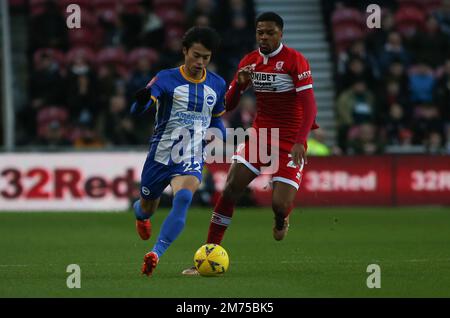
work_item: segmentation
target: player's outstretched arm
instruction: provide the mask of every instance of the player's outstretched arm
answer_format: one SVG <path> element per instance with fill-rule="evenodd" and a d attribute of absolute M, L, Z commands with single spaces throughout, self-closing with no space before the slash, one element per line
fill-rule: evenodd
<path fill-rule="evenodd" d="M 241 96 L 244 92 L 249 86 L 251 77 L 252 70 L 251 65 L 240 68 L 236 74 L 225 96 L 225 107 L 227 111 L 230 111 L 237 107 Z"/>
<path fill-rule="evenodd" d="M 151 88 L 149 87 L 139 89 L 135 94 L 135 97 L 136 101 L 132 106 L 130 112 L 131 114 L 135 115 L 139 115 L 143 113 L 151 106 L 154 101 L 154 98 L 152 98 L 151 93 Z"/>
<path fill-rule="evenodd" d="M 300 99 L 300 105 L 302 105 L 304 109 L 303 114 L 304 118 L 303 123 L 300 127 L 296 138 L 295 143 L 291 150 L 292 159 L 296 165 L 301 165 L 302 161 L 306 164 L 307 162 L 306 151 L 305 146 L 310 130 L 317 127 L 315 124 L 315 120 L 317 113 L 317 106 L 315 100 L 314 94 L 312 88 L 304 90 L 297 93 Z"/>

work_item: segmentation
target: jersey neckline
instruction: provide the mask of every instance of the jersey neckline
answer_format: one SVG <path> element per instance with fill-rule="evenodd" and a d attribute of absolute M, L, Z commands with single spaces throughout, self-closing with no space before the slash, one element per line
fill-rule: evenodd
<path fill-rule="evenodd" d="M 204 82 L 206 80 L 206 76 L 207 72 L 206 69 L 203 69 L 203 74 L 201 79 L 197 80 L 192 78 L 187 75 L 183 69 L 183 66 L 185 65 L 183 65 L 179 67 L 179 70 L 183 78 L 188 81 L 192 83 L 196 83 L 196 84 Z"/>
<path fill-rule="evenodd" d="M 283 43 L 280 42 L 280 46 L 274 51 L 266 55 L 261 52 L 259 48 L 258 50 L 259 54 L 264 57 L 266 58 L 270 58 L 275 56 L 279 54 L 283 48 L 284 47 Z"/>

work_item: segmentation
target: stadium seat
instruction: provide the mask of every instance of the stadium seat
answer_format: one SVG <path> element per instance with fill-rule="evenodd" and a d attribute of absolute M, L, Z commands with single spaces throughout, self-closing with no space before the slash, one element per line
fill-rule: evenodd
<path fill-rule="evenodd" d="M 46 106 L 38 111 L 36 119 L 37 121 L 37 133 L 39 137 L 44 136 L 47 130 L 48 126 L 51 122 L 56 121 L 62 125 L 66 124 L 69 117 L 68 111 L 64 108 L 59 106 Z"/>
<path fill-rule="evenodd" d="M 155 10 L 163 8 L 168 8 L 168 7 L 176 9 L 183 10 L 185 5 L 185 1 L 183 0 L 153 0 L 153 5 Z"/>
<path fill-rule="evenodd" d="M 102 9 L 95 11 L 95 15 L 97 16 L 97 19 L 99 19 L 107 23 L 114 24 L 116 24 L 118 20 L 118 15 L 116 10 L 114 9 L 109 8 L 105 9 Z"/>
<path fill-rule="evenodd" d="M 424 1 L 418 0 L 397 0 L 397 4 L 398 3 L 400 8 L 403 7 L 414 7 L 420 10 L 424 9 Z"/>
<path fill-rule="evenodd" d="M 365 35 L 363 31 L 360 27 L 351 26 L 347 25 L 344 25 L 333 29 L 335 49 L 337 53 L 341 52 L 345 50 L 353 43 L 358 40 L 363 39 Z"/>
<path fill-rule="evenodd" d="M 416 6 L 403 6 L 396 12 L 395 17 L 395 26 L 398 31 L 403 35 L 401 36 L 409 37 L 414 34 L 416 30 L 422 28 L 425 22 L 425 15 L 424 11 L 418 9 Z"/>
<path fill-rule="evenodd" d="M 154 12 L 163 20 L 164 25 L 176 26 L 183 26 L 185 22 L 185 16 L 183 12 L 179 10 L 173 9 L 159 9 Z"/>
<path fill-rule="evenodd" d="M 182 38 L 183 34 L 184 36 L 185 31 L 182 27 L 178 26 L 169 26 L 165 28 L 165 34 L 166 42 L 168 39 L 175 38 Z"/>
<path fill-rule="evenodd" d="M 116 0 L 92 0 L 92 5 L 95 11 L 104 10 L 109 9 L 116 10 L 116 9 L 118 5 L 118 1 Z"/>
<path fill-rule="evenodd" d="M 99 64 L 106 64 L 111 63 L 117 65 L 122 66 L 126 64 L 126 59 L 127 57 L 125 52 L 122 48 L 110 47 L 109 48 L 105 48 L 99 51 L 96 58 L 96 62 Z"/>
<path fill-rule="evenodd" d="M 69 41 L 72 48 L 73 47 L 82 46 L 95 47 L 98 39 L 96 38 L 94 30 L 90 30 L 83 28 L 79 28 L 81 29 L 72 29 L 68 30 Z"/>
<path fill-rule="evenodd" d="M 30 0 L 29 4 L 30 6 L 30 15 L 33 16 L 39 15 L 43 13 L 45 10 L 45 6 L 46 0 Z"/>
<path fill-rule="evenodd" d="M 9 0 L 9 6 L 13 9 L 24 8 L 27 2 L 27 0 Z"/>
<path fill-rule="evenodd" d="M 401 6 L 395 15 L 395 20 L 396 24 L 401 23 L 410 22 L 418 24 L 423 24 L 425 20 L 425 13 L 414 6 Z"/>
<path fill-rule="evenodd" d="M 152 64 L 156 64 L 159 60 L 159 54 L 156 50 L 149 48 L 136 48 L 129 53 L 127 59 L 130 65 L 135 65 L 135 64 L 138 60 L 139 59 L 143 57 L 147 58 L 150 62 Z"/>
<path fill-rule="evenodd" d="M 82 10 L 83 10 L 83 14 L 87 12 L 82 9 L 90 10 L 92 7 L 92 0 L 57 0 L 57 2 L 62 11 L 62 12 L 66 13 L 66 8 L 71 4 L 75 4 L 79 5 Z M 82 20 L 83 18 L 83 16 L 82 15 Z"/>
<path fill-rule="evenodd" d="M 76 58 L 81 56 L 82 57 L 90 64 L 94 64 L 96 59 L 96 55 L 95 53 L 91 48 L 87 47 L 77 47 L 70 49 L 66 55 L 66 64 L 69 65 L 74 62 Z"/>
<path fill-rule="evenodd" d="M 341 8 L 343 9 L 338 9 L 333 12 L 332 19 L 332 23 L 333 27 L 336 25 L 347 24 L 362 25 L 364 20 L 364 17 L 362 13 L 356 9 L 352 8 Z"/>

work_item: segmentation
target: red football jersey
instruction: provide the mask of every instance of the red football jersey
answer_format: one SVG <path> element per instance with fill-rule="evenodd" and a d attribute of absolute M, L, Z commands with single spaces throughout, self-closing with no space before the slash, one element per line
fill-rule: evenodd
<path fill-rule="evenodd" d="M 257 111 L 257 115 L 253 125 L 256 129 L 261 128 L 279 128 L 280 136 L 280 141 L 288 142 L 290 145 L 294 143 L 298 132 L 303 122 L 303 110 L 298 93 L 303 90 L 312 89 L 313 83 L 309 64 L 305 57 L 299 52 L 282 44 L 277 50 L 268 55 L 264 55 L 258 50 L 253 51 L 247 55 L 240 61 L 238 69 L 246 66 L 251 65 L 253 72 L 251 81 L 256 97 Z M 230 87 L 236 85 L 237 73 Z"/>

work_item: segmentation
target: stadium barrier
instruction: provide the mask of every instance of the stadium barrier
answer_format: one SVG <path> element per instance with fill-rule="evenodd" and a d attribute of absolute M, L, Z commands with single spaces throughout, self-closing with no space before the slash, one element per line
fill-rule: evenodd
<path fill-rule="evenodd" d="M 78 153 L 8 153 L 0 154 L 0 211 L 109 211 L 113 210 L 124 211 L 130 207 L 130 199 L 138 194 L 137 186 L 146 154 L 142 152 L 118 152 Z M 318 206 L 373 205 L 377 206 L 398 205 L 450 205 L 450 156 L 391 155 L 387 156 L 310 157 L 296 201 L 297 205 Z M 270 176 L 260 175 L 250 185 L 252 199 L 257 205 L 270 206 L 271 202 Z M 212 174 L 216 192 L 223 191 L 229 164 L 207 164 L 208 171 Z"/>

